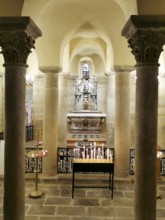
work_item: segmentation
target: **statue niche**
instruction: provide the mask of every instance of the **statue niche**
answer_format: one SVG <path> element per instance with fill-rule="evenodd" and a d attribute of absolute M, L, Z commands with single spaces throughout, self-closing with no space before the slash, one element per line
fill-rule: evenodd
<path fill-rule="evenodd" d="M 97 81 L 95 77 L 88 77 L 90 76 L 86 73 L 87 74 L 83 74 L 83 78 L 82 79 L 78 77 L 76 80 L 75 85 L 75 110 L 78 111 L 87 110 L 92 111 L 96 111 L 97 109 Z"/>

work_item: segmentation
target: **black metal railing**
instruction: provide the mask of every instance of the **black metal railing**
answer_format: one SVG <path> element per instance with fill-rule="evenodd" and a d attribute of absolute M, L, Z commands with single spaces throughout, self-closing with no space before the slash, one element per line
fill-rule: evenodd
<path fill-rule="evenodd" d="M 33 125 L 27 125 L 26 128 L 26 134 L 25 138 L 26 142 L 34 140 L 33 139 Z"/>

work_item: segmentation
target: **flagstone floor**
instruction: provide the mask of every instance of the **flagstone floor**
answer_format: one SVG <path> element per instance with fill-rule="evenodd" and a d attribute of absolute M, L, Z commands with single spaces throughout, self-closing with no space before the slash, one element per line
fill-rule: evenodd
<path fill-rule="evenodd" d="M 25 192 L 26 190 L 25 201 L 25 220 L 108 220 L 134 220 L 134 185 L 133 180 L 129 179 L 115 179 L 114 186 L 114 197 L 115 198 L 111 199 L 111 193 L 108 189 L 98 188 L 100 189 L 91 188 L 75 189 L 74 197 L 72 200 L 72 176 L 69 174 L 58 174 L 55 178 L 48 177 L 50 178 L 39 177 L 39 187 L 44 191 L 44 195 L 40 198 L 30 198 L 29 194 L 35 187 L 35 183 L 34 179 L 26 178 L 26 185 Z M 161 199 L 157 199 L 157 220 L 165 220 L 165 178 L 161 179 L 163 180 L 159 180 L 157 185 L 158 193 L 161 197 Z M 76 184 L 82 184 L 90 186 L 95 185 L 104 185 L 108 183 L 103 173 L 101 176 L 89 176 L 80 175 L 77 177 Z M 3 179 L 0 180 L 0 220 L 4 219 L 3 218 Z"/>

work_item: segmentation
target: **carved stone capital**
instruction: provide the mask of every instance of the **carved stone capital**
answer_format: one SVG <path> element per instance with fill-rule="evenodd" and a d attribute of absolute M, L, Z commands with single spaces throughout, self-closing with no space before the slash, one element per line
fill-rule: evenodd
<path fill-rule="evenodd" d="M 4 33 L 0 33 L 0 44 L 2 49 L 1 52 L 3 54 L 5 62 L 5 65 L 11 64 L 14 65 L 14 64 L 25 65 L 29 54 L 31 52 L 31 48 L 34 48 L 35 41 L 27 32 L 17 31 L 18 32 L 13 32 L 9 33 L 5 32 Z"/>
<path fill-rule="evenodd" d="M 159 57 L 163 49 L 163 43 L 165 40 L 165 34 L 163 37 L 162 34 L 158 32 L 160 31 L 150 30 L 135 30 L 132 34 L 128 40 L 128 44 L 131 49 L 132 49 L 131 51 L 135 58 L 137 63 L 139 64 L 142 63 L 146 63 L 150 64 L 154 63 L 158 63 Z"/>
<path fill-rule="evenodd" d="M 1 53 L 3 54 L 5 62 L 4 66 L 9 65 L 23 65 L 27 66 L 26 62 L 29 54 L 30 53 L 32 48 L 34 48 L 35 40 L 38 37 L 42 34 L 40 30 L 31 19 L 30 17 L 0 17 L 0 41 Z"/>
<path fill-rule="evenodd" d="M 128 40 L 128 46 L 132 49 L 131 51 L 135 57 L 137 64 L 149 64 L 153 65 L 158 64 L 158 60 L 161 53 L 163 49 L 163 45 L 165 44 L 165 16 L 138 16 L 132 15 L 126 24 L 122 31 L 122 35 L 125 36 Z"/>

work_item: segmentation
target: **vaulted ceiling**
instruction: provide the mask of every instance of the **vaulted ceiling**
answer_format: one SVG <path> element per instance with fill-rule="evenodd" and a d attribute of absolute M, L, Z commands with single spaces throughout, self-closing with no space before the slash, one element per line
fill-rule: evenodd
<path fill-rule="evenodd" d="M 127 44 L 126 39 L 121 36 L 121 31 L 125 24 L 131 14 L 137 14 L 150 13 L 154 14 L 154 0 L 149 1 L 152 3 L 149 8 L 146 0 L 137 1 L 135 0 L 100 0 L 102 1 L 94 0 L 89 1 L 81 0 L 41 0 L 2 0 L 0 14 L 4 16 L 16 15 L 17 16 L 30 16 L 42 31 L 42 36 L 36 42 L 36 49 L 29 57 L 29 63 L 36 63 L 40 66 L 62 66 L 63 70 L 68 72 L 71 71 L 71 66 L 78 65 L 78 62 L 85 57 L 93 60 L 96 66 L 101 65 L 105 67 L 105 71 L 109 71 L 115 65 L 134 65 L 135 62 L 133 57 Z M 160 0 L 155 4 L 158 6 Z M 158 9 L 156 9 L 156 10 L 158 14 Z"/>

